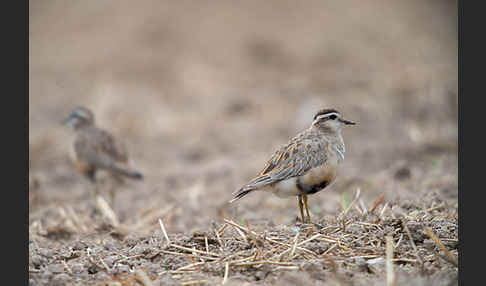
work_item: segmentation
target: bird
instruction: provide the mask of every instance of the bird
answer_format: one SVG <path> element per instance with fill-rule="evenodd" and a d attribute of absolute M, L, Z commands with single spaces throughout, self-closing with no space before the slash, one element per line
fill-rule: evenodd
<path fill-rule="evenodd" d="M 63 124 L 70 126 L 75 132 L 75 136 L 73 144 L 74 159 L 77 170 L 95 186 L 95 196 L 99 196 L 99 190 L 96 184 L 96 173 L 100 170 L 107 171 L 116 182 L 122 183 L 124 177 L 139 180 L 143 179 L 143 174 L 129 166 L 128 153 L 125 147 L 120 141 L 115 139 L 113 135 L 107 131 L 96 126 L 95 121 L 95 117 L 92 111 L 86 107 L 76 106 L 72 111 L 68 117 L 63 120 Z M 115 197 L 114 188 L 110 188 L 110 197 L 113 204 Z"/>
<path fill-rule="evenodd" d="M 253 191 L 269 191 L 279 197 L 297 196 L 302 223 L 311 223 L 310 215 L 308 207 L 308 196 L 324 189 L 336 180 L 339 166 L 344 159 L 345 147 L 341 131 L 343 125 L 353 125 L 357 123 L 350 120 L 344 119 L 340 112 L 332 108 L 322 108 L 315 113 L 311 126 L 294 137 L 286 144 L 277 149 L 266 163 L 262 171 L 247 184 L 233 192 L 233 199 L 229 200 L 230 204 L 242 198 Z M 308 218 L 304 218 L 304 207 Z"/>

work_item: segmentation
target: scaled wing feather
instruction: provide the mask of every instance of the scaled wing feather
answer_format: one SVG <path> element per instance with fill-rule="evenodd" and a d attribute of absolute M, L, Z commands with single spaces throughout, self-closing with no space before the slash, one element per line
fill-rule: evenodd
<path fill-rule="evenodd" d="M 252 180 L 246 185 L 235 193 L 260 188 L 287 179 L 298 176 L 301 176 L 311 169 L 319 166 L 325 163 L 327 159 L 327 153 L 321 151 L 327 149 L 320 145 L 325 144 L 311 138 L 313 136 L 304 136 L 307 134 L 301 134 L 296 137 L 288 144 L 275 152 L 258 176 Z"/>

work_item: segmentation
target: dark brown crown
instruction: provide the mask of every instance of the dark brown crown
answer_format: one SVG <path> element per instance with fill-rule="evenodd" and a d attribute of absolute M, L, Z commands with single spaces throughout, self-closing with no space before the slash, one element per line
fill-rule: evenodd
<path fill-rule="evenodd" d="M 334 109 L 322 109 L 320 110 L 316 113 L 316 114 L 313 119 L 314 120 L 319 116 L 327 114 L 334 113 L 340 114 L 341 113 Z"/>

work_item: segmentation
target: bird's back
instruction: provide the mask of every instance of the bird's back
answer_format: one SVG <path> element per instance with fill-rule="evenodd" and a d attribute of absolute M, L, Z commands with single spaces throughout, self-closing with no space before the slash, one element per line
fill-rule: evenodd
<path fill-rule="evenodd" d="M 78 130 L 74 145 L 75 152 L 78 160 L 82 161 L 87 164 L 100 168 L 114 164 L 123 165 L 128 162 L 128 155 L 123 144 L 115 139 L 109 132 L 94 126 L 89 126 Z"/>
<path fill-rule="evenodd" d="M 319 167 L 325 165 L 329 157 L 328 147 L 329 143 L 320 131 L 313 128 L 310 128 L 300 133 L 293 138 L 285 145 L 279 148 L 266 163 L 262 171 L 246 185 L 234 193 L 235 197 L 233 201 L 242 197 L 252 190 L 261 189 L 289 179 L 302 176 L 311 170 Z"/>

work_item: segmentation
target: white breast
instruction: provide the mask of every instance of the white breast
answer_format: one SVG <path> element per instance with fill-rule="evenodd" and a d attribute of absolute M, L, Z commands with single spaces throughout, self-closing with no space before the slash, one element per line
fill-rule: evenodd
<path fill-rule="evenodd" d="M 70 160 L 73 164 L 76 163 L 77 159 L 77 156 L 75 150 L 74 144 L 70 144 L 69 148 L 69 152 L 68 155 Z"/>

